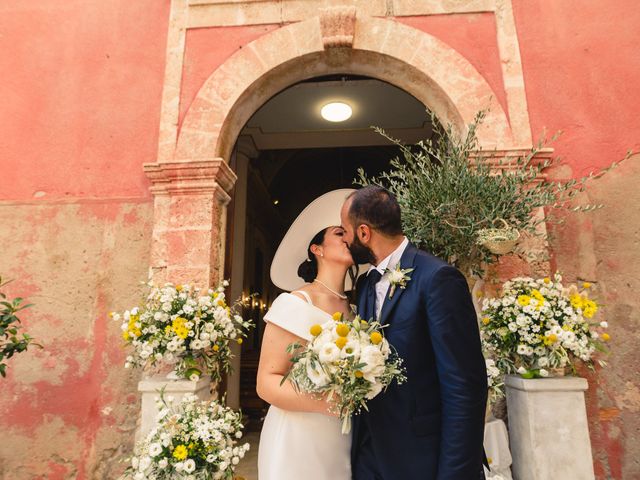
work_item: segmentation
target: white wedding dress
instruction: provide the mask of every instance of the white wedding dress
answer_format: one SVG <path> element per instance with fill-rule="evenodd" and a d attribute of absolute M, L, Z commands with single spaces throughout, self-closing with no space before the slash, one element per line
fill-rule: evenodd
<path fill-rule="evenodd" d="M 350 456 L 351 434 L 343 435 L 341 431 L 341 422 L 339 418 L 316 413 L 298 412 L 283 410 L 271 405 L 268 411 L 261 433 L 258 456 L 258 475 L 260 480 L 351 480 Z M 279 296 L 265 315 L 264 319 L 308 341 L 311 336 L 309 332 L 310 327 L 315 324 L 322 324 L 331 319 L 330 315 L 312 304 L 311 300 L 305 292 L 298 292 L 307 298 L 307 302 L 295 295 L 284 293 Z"/>

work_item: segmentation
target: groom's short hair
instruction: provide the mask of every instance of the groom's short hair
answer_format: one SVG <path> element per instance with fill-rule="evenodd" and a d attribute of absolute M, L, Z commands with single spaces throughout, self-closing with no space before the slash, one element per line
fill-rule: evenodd
<path fill-rule="evenodd" d="M 391 236 L 401 235 L 403 233 L 400 207 L 396 198 L 389 190 L 377 185 L 369 185 L 353 192 L 348 198 L 351 202 L 348 213 L 350 220 L 356 229 L 358 225 L 365 224 L 384 235 Z"/>

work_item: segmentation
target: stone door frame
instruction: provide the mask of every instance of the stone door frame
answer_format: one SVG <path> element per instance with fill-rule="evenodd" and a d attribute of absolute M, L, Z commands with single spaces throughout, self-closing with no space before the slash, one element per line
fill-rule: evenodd
<path fill-rule="evenodd" d="M 517 37 L 510 0 L 443 1 L 439 0 L 396 0 L 392 2 L 373 0 L 357 0 L 345 7 L 337 0 L 310 1 L 304 0 L 248 0 L 237 2 L 221 0 L 172 0 L 167 48 L 167 60 L 162 101 L 157 163 L 144 164 L 154 198 L 154 221 L 150 271 L 157 280 L 188 281 L 206 284 L 216 282 L 223 270 L 226 217 L 226 206 L 237 177 L 229 166 L 229 159 L 240 130 L 253 113 L 275 93 L 301 80 L 333 73 L 361 74 L 389 82 L 413 95 L 435 113 L 442 123 L 452 123 L 462 133 L 478 110 L 489 108 L 488 116 L 478 134 L 482 148 L 496 148 L 496 157 L 519 155 L 532 146 L 531 134 Z M 505 88 L 507 110 L 503 109 L 486 80 L 461 54 L 437 38 L 389 18 L 399 16 L 491 12 L 495 14 L 498 46 Z M 188 29 L 226 25 L 245 25 L 277 22 L 283 26 L 244 46 L 217 68 L 203 84 L 179 126 L 178 117 L 186 33 Z"/>

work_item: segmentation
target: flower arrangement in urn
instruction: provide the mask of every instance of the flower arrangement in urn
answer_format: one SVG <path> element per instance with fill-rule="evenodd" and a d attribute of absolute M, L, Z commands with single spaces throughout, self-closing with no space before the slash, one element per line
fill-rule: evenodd
<path fill-rule="evenodd" d="M 194 395 L 186 395 L 179 403 L 172 403 L 170 397 L 168 404 L 162 396 L 158 403 L 157 427 L 150 431 L 147 436 L 136 444 L 134 454 L 130 460 L 130 465 L 123 478 L 136 480 L 143 479 L 167 480 L 180 478 L 186 480 L 205 480 L 232 479 L 236 466 L 249 449 L 249 444 L 238 445 L 238 441 L 242 438 L 242 419 L 240 414 L 216 401 L 201 401 Z"/>
<path fill-rule="evenodd" d="M 121 322 L 122 336 L 127 345 L 133 348 L 132 354 L 127 356 L 125 368 L 136 367 L 148 368 L 162 364 L 172 366 L 177 376 L 196 381 L 204 374 L 210 375 L 214 381 L 219 381 L 222 374 L 229 371 L 231 356 L 230 342 L 241 343 L 247 332 L 253 325 L 251 321 L 246 321 L 237 312 L 239 304 L 228 305 L 224 291 L 229 284 L 225 279 L 216 289 L 201 290 L 190 285 L 175 285 L 168 283 L 161 287 L 154 287 L 152 283 L 147 284 L 150 291 L 141 307 L 135 307 L 122 313 L 113 312 L 110 314 L 113 319 Z"/>
<path fill-rule="evenodd" d="M 564 287 L 560 273 L 551 278 L 535 279 L 527 277 L 514 278 L 503 285 L 501 295 L 495 298 L 484 298 L 481 316 L 481 336 L 486 354 L 492 361 L 491 366 L 502 374 L 519 374 L 525 378 L 547 377 L 555 370 L 563 371 L 567 366 L 575 371 L 576 362 L 582 362 L 593 369 L 596 350 L 606 352 L 605 343 L 610 340 L 607 322 L 594 320 L 599 309 L 598 303 L 590 297 L 591 284 L 584 282 L 581 289 L 576 285 Z M 500 393 L 503 385 L 496 381 L 495 385 Z M 605 361 L 599 360 L 603 366 Z"/>

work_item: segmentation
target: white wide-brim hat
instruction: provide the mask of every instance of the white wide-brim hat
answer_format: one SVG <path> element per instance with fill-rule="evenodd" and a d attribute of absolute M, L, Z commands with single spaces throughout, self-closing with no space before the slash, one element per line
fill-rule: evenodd
<path fill-rule="evenodd" d="M 299 265 L 308 259 L 308 251 L 309 243 L 317 233 L 331 226 L 341 226 L 340 213 L 341 209 L 347 197 L 356 190 L 352 189 L 337 189 L 324 194 L 313 201 L 299 214 L 290 227 L 281 242 L 274 256 L 270 271 L 271 280 L 278 288 L 288 291 L 292 291 L 304 284 L 304 280 L 297 274 Z M 352 287 L 348 275 L 344 286 L 348 290 Z"/>

